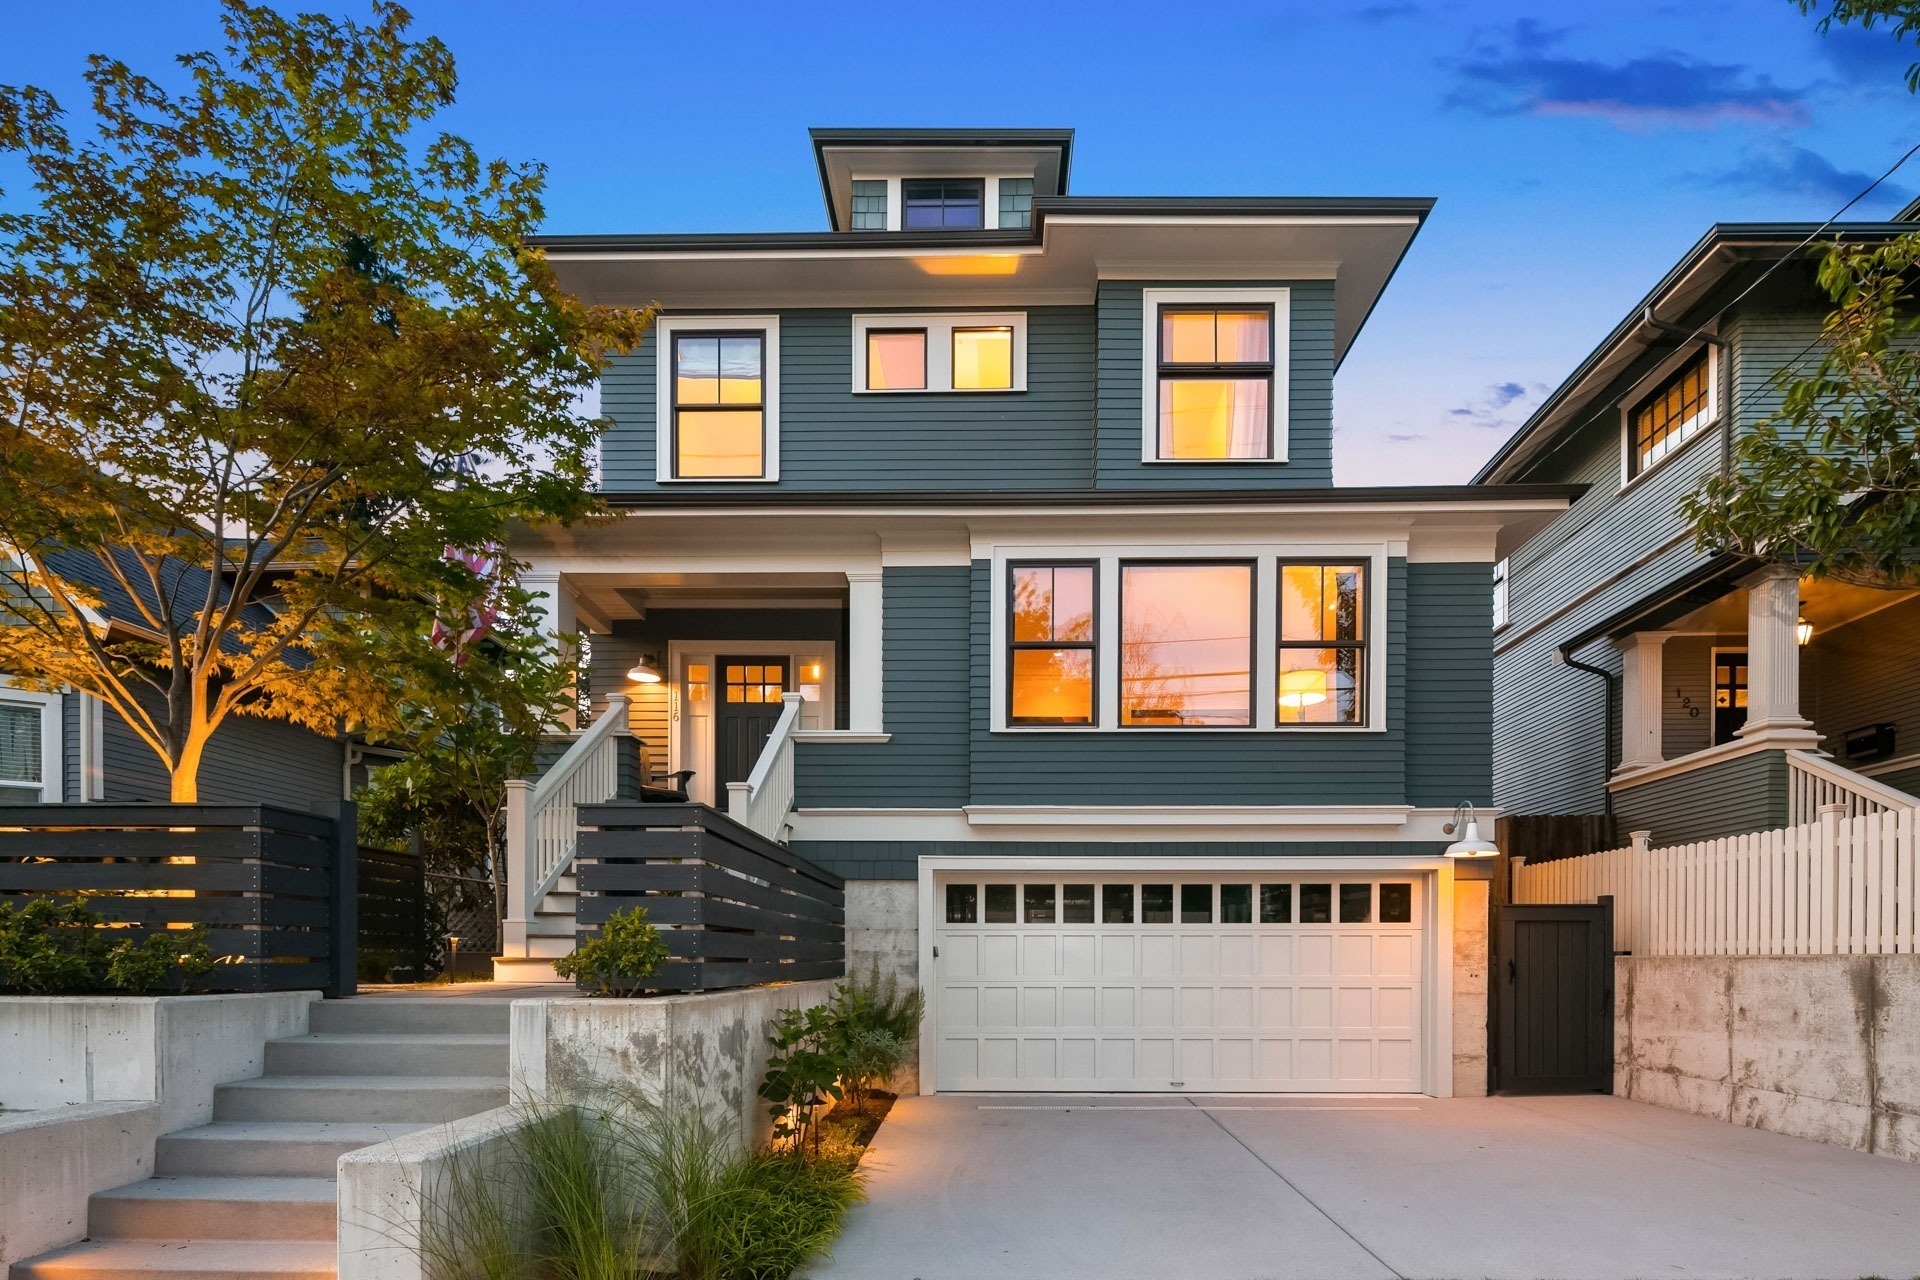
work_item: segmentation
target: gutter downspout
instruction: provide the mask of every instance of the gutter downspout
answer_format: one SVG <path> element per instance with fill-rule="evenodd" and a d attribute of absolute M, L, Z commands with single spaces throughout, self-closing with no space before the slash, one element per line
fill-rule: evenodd
<path fill-rule="evenodd" d="M 1563 644 L 1555 648 L 1556 659 L 1563 665 L 1601 677 L 1604 683 L 1605 719 L 1603 731 L 1603 761 L 1605 770 L 1602 789 L 1603 799 L 1603 811 L 1609 819 L 1614 815 L 1612 794 L 1605 784 L 1610 781 L 1615 767 L 1612 727 L 1616 685 L 1619 678 L 1605 669 L 1579 661 L 1572 656 L 1568 646 Z"/>
<path fill-rule="evenodd" d="M 1643 308 L 1642 319 L 1646 325 L 1658 331 L 1680 337 L 1683 341 L 1697 338 L 1714 347 L 1718 354 L 1718 406 L 1720 410 L 1720 472 L 1723 477 L 1731 475 L 1732 467 L 1733 409 L 1730 344 L 1719 333 L 1725 313 L 1716 314 L 1712 321 L 1714 332 L 1708 333 L 1704 327 L 1693 329 L 1659 320 L 1653 313 L 1653 306 L 1649 304 Z"/>

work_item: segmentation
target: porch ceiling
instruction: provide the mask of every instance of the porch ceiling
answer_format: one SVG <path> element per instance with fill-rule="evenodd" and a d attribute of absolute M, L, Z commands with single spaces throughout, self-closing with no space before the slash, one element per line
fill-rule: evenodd
<path fill-rule="evenodd" d="M 1801 578 L 1801 615 L 1812 625 L 1816 636 L 1915 596 L 1920 592 L 1882 590 L 1822 579 Z M 1662 626 L 1661 630 L 1700 634 L 1744 634 L 1747 629 L 1747 590 L 1736 587 L 1726 594 Z"/>
<path fill-rule="evenodd" d="M 567 581 L 574 591 L 583 619 L 593 613 L 606 622 L 641 619 L 655 609 L 782 608 L 844 608 L 848 596 L 845 575 L 816 572 L 776 573 L 654 573 L 606 572 L 568 574 Z"/>

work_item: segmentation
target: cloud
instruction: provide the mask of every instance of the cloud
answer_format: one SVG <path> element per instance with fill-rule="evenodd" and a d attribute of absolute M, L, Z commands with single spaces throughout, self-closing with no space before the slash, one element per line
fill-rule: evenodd
<path fill-rule="evenodd" d="M 1422 433 L 1390 433 L 1385 437 L 1389 442 L 1406 443 L 1420 441 L 1428 438 Z"/>
<path fill-rule="evenodd" d="M 1457 424 L 1481 429 L 1511 431 L 1521 424 L 1549 389 L 1542 383 L 1526 383 L 1507 381 L 1489 385 L 1478 395 L 1465 404 L 1447 411 L 1447 416 Z"/>
<path fill-rule="evenodd" d="M 1635 131 L 1661 127 L 1706 128 L 1725 122 L 1799 125 L 1807 120 L 1804 92 L 1781 86 L 1739 64 L 1708 63 L 1679 52 L 1657 52 L 1615 63 L 1570 57 L 1560 48 L 1568 32 L 1521 19 L 1495 40 L 1484 40 L 1451 66 L 1460 82 L 1446 104 L 1491 115 L 1590 116 Z"/>
<path fill-rule="evenodd" d="M 1860 29 L 1855 27 L 1835 25 L 1823 35 L 1816 35 L 1818 54 L 1842 79 L 1852 83 L 1874 83 L 1892 87 L 1904 87 L 1904 79 L 1910 67 L 1920 60 L 1920 47 L 1904 39 L 1896 39 L 1889 28 Z"/>
<path fill-rule="evenodd" d="M 1878 175 L 1862 171 L 1841 169 L 1826 158 L 1801 146 L 1785 144 L 1749 151 L 1734 168 L 1703 176 L 1706 185 L 1763 195 L 1788 195 L 1805 198 L 1816 203 L 1823 215 L 1858 196 Z M 1908 190 L 1889 182 L 1880 185 L 1863 205 L 1897 204 L 1907 199 Z"/>

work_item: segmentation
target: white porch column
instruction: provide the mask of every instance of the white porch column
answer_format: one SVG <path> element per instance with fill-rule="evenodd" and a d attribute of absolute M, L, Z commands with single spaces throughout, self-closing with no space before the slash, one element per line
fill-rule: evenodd
<path fill-rule="evenodd" d="M 847 661 L 849 676 L 849 729 L 858 732 L 880 733 L 883 728 L 883 655 L 884 633 L 883 570 L 876 568 L 846 571 L 849 587 L 849 650 Z"/>
<path fill-rule="evenodd" d="M 507 861 L 507 896 L 501 951 L 502 956 L 527 956 L 530 913 L 528 900 L 533 880 L 532 858 L 533 854 L 532 815 L 529 795 L 531 785 L 526 779 L 510 779 L 505 783 L 506 803 L 506 836 L 503 850 Z"/>
<path fill-rule="evenodd" d="M 563 573 L 533 565 L 520 575 L 520 586 L 533 595 L 532 607 L 540 614 L 539 628 L 543 636 L 550 638 L 560 634 L 578 634 L 579 629 L 573 592 Z M 574 699 L 570 697 L 560 717 L 569 729 L 576 727 Z"/>
<path fill-rule="evenodd" d="M 1622 772 L 1661 763 L 1664 758 L 1662 737 L 1663 647 L 1669 632 L 1652 631 L 1637 633 L 1615 642 L 1623 657 L 1622 706 L 1622 758 L 1617 770 Z"/>
<path fill-rule="evenodd" d="M 1798 572 L 1789 565 L 1769 565 L 1742 581 L 1748 592 L 1748 717 L 1738 736 L 1749 737 L 1784 731 L 1806 734 L 1812 723 L 1801 716 L 1798 704 L 1800 675 L 1797 625 L 1800 604 Z"/>

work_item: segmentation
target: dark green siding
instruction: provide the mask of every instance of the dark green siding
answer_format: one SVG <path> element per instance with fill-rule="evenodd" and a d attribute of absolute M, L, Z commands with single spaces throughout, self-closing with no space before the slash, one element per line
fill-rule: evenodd
<path fill-rule="evenodd" d="M 1491 681 L 1492 668 L 1490 570 L 1485 563 L 1407 565 L 1407 660 L 1404 705 L 1408 803 L 1425 807 L 1449 807 L 1464 801 L 1484 803 L 1490 800 L 1492 736 Z"/>
<path fill-rule="evenodd" d="M 1401 803 L 1404 792 L 1402 698 L 1406 628 L 1406 566 L 1403 560 L 1390 561 L 1388 592 L 1388 730 L 1377 733 L 1170 732 L 992 733 L 989 686 L 983 674 L 973 689 L 972 804 L 1252 805 Z M 989 614 L 989 564 L 976 560 L 973 571 L 973 665 L 976 672 L 989 671 L 993 631 Z"/>
<path fill-rule="evenodd" d="M 1445 846 L 1438 842 L 1176 842 L 1008 841 L 976 842 L 940 841 L 796 841 L 793 850 L 831 871 L 849 879 L 912 879 L 918 876 L 918 859 L 923 856 L 1009 856 L 1054 858 L 1064 862 L 1083 857 L 1191 857 L 1197 859 L 1227 859 L 1245 857 L 1433 857 Z"/>
<path fill-rule="evenodd" d="M 887 568 L 883 583 L 884 661 L 883 673 L 884 725 L 892 740 L 873 744 L 797 742 L 795 760 L 796 806 L 803 808 L 874 807 L 958 807 L 966 802 L 968 727 L 968 568 L 956 567 Z"/>
<path fill-rule="evenodd" d="M 1620 832 L 1650 830 L 1654 847 L 1664 847 L 1785 827 L 1787 821 L 1788 767 L 1784 751 L 1767 751 L 1737 758 L 1683 774 L 1652 781 L 1615 793 L 1614 808 Z"/>
<path fill-rule="evenodd" d="M 1108 281 L 1099 286 L 1098 486 L 1102 488 L 1208 487 L 1225 488 L 1285 488 L 1324 487 L 1332 485 L 1332 388 L 1334 357 L 1334 283 L 1330 281 L 1234 282 L 1233 287 L 1286 287 L 1290 292 L 1288 427 L 1288 461 L 1274 464 L 1151 464 L 1142 462 L 1143 290 L 1151 288 L 1208 288 L 1210 283 Z M 1230 287 L 1213 281 L 1211 287 Z"/>
<path fill-rule="evenodd" d="M 801 310 L 780 312 L 780 490 L 1084 489 L 1091 484 L 1094 370 L 1094 310 L 1087 307 L 1028 307 L 1027 391 L 1002 394 L 868 396 L 851 392 L 851 310 Z M 602 379 L 602 412 L 615 421 L 602 441 L 602 486 L 611 493 L 655 489 L 656 339 L 650 333 L 639 350 L 614 362 Z"/>
<path fill-rule="evenodd" d="M 287 723 L 235 715 L 224 721 L 209 740 L 198 777 L 200 802 L 215 804 L 273 804 L 298 809 L 343 798 L 345 749 L 342 742 Z M 158 756 L 136 734 L 110 706 L 103 711 L 102 765 L 104 801 L 168 801 L 171 781 Z"/>

